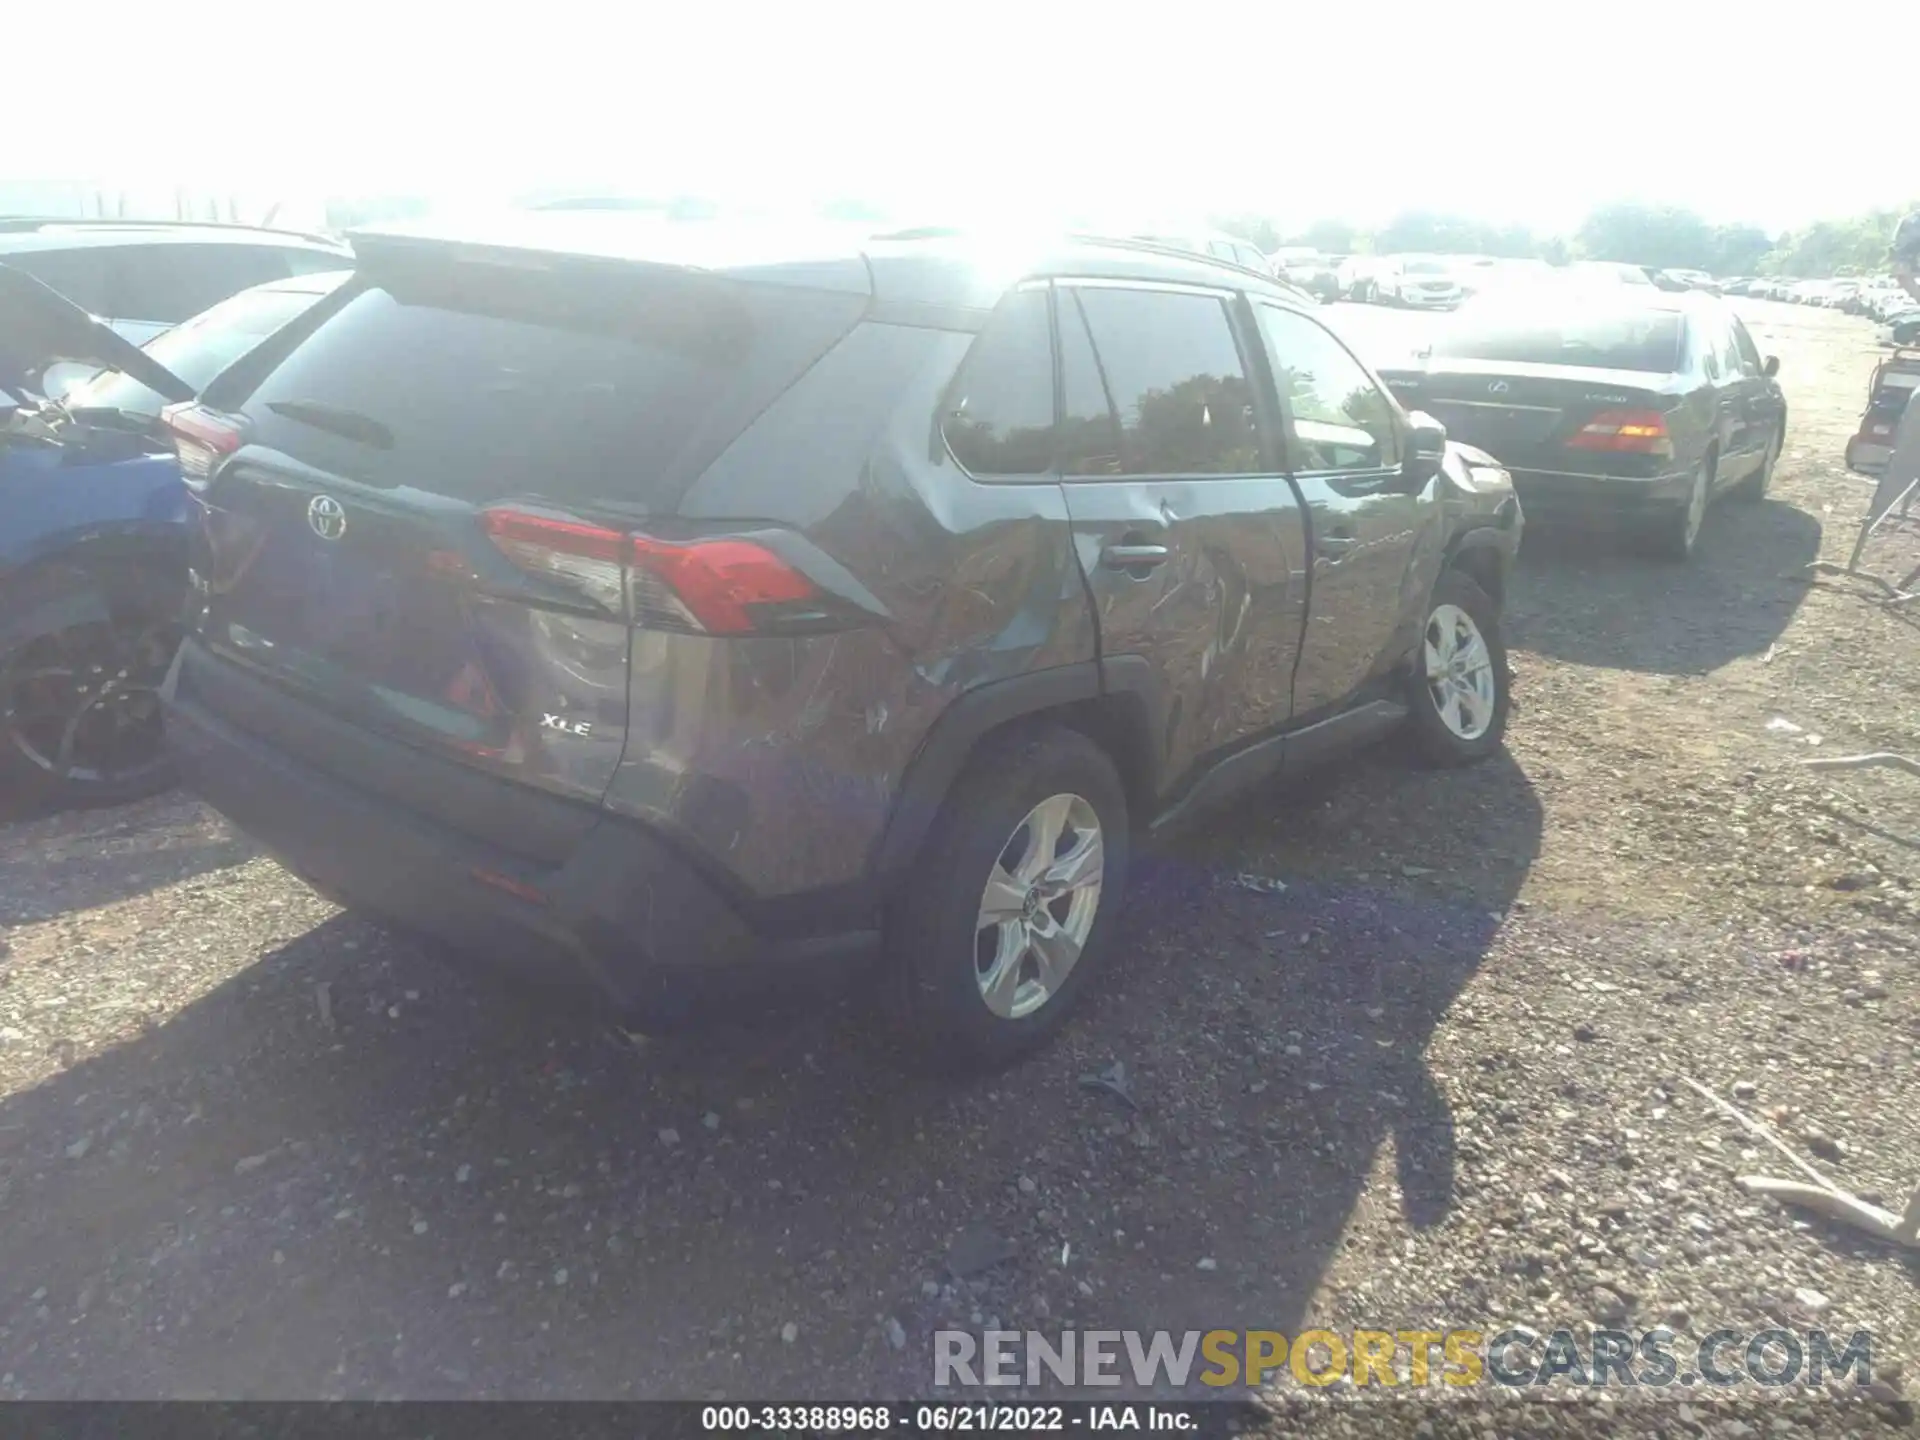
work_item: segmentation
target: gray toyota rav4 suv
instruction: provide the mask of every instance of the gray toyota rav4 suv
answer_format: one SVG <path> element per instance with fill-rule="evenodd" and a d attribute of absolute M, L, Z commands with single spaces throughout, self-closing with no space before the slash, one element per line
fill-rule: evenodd
<path fill-rule="evenodd" d="M 1499 608 L 1523 521 L 1503 470 L 1398 403 L 1317 316 L 1269 276 L 1147 245 L 1070 238 L 1022 251 L 951 236 L 801 243 L 611 215 L 528 214 L 486 229 L 358 234 L 356 276 L 169 419 L 199 513 L 188 637 L 167 681 L 171 736 L 192 785 L 317 889 L 351 907 L 523 972 L 581 986 L 629 1023 L 658 1026 L 859 966 L 890 1001 L 911 1057 L 943 1065 L 1001 1064 L 1045 1039 L 1100 976 L 1139 836 L 1395 730 L 1431 763 L 1468 763 L 1500 745 L 1509 701 Z"/>

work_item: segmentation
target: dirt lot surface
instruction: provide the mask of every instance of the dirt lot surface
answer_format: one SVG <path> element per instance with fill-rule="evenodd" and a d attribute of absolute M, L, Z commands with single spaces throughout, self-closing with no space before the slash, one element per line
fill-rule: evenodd
<path fill-rule="evenodd" d="M 1920 747 L 1920 615 L 1894 616 L 1844 582 L 1809 587 L 1785 577 L 1815 556 L 1844 556 L 1867 493 L 1839 465 L 1872 361 L 1867 321 L 1758 302 L 1744 312 L 1782 371 L 1793 414 L 1788 450 L 1766 504 L 1715 508 L 1696 564 L 1676 568 L 1581 539 L 1532 534 L 1508 607 L 1518 701 L 1507 753 L 1478 770 L 1426 775 L 1382 751 L 1301 792 L 1268 794 L 1148 860 L 1112 985 L 1055 1050 L 1006 1075 L 970 1083 L 903 1081 L 884 1065 L 852 1009 L 642 1048 L 479 983 L 319 901 L 189 799 L 17 823 L 0 834 L 0 1395 L 18 1396 L 826 1397 L 925 1395 L 935 1328 L 1528 1327 L 1869 1328 L 1889 1401 L 1920 1336 L 1914 1266 L 1899 1252 L 1738 1190 L 1733 1176 L 1790 1167 L 1691 1091 L 1689 1076 L 1771 1123 L 1810 1162 L 1898 1208 L 1920 1178 L 1920 781 L 1889 771 L 1808 773 L 1805 757 Z M 1764 1433 L 1770 1421 L 1671 1392 L 1655 1419 L 1620 1433 Z M 1430 1422 L 1434 1433 L 1536 1433 L 1602 1410 L 1590 1401 L 1520 1425 L 1478 1391 Z M 1818 1411 L 1814 1428 L 1873 1430 L 1899 1407 L 1858 1403 Z M 1138 1109 L 1080 1082 L 1120 1061 Z M 1883 565 L 1920 560 L 1912 535 L 1889 540 Z M 1353 1426 L 1388 1413 L 1321 1404 Z"/>

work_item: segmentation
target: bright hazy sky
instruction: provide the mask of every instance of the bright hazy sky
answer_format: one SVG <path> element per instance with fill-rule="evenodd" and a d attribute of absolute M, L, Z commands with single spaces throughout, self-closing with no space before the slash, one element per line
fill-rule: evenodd
<path fill-rule="evenodd" d="M 405 190 L 462 202 L 535 186 L 744 197 L 782 206 L 859 195 L 921 220 L 1076 212 L 1164 218 L 1251 210 L 1294 224 L 1331 214 L 1374 223 L 1406 207 L 1432 207 L 1551 229 L 1571 228 L 1593 204 L 1619 197 L 1688 204 L 1715 220 L 1751 220 L 1773 229 L 1920 195 L 1920 115 L 1875 88 L 1872 57 L 1911 57 L 1920 26 L 1912 0 L 1826 0 L 1768 17 L 1764 6 L 1703 0 L 1587 5 L 1456 0 L 1423 4 L 949 0 L 945 3 L 661 3 L 476 5 L 90 0 L 85 5 L 38 7 L 31 33 L 16 25 L 1 104 L 0 180 L 76 180 L 108 187 L 179 184 L 289 197 Z"/>

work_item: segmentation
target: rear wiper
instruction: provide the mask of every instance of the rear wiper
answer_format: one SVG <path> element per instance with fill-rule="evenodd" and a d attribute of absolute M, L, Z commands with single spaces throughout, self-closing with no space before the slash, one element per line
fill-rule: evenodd
<path fill-rule="evenodd" d="M 359 412 L 315 401 L 287 400 L 266 403 L 266 408 L 281 416 L 381 450 L 391 450 L 395 442 L 391 430 L 383 423 Z"/>

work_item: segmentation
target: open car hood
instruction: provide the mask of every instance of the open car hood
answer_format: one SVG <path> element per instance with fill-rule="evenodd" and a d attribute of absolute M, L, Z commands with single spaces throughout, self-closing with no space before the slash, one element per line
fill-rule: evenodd
<path fill-rule="evenodd" d="M 195 390 L 135 346 L 55 291 L 24 272 L 0 262 L 0 389 L 44 396 L 44 376 L 49 369 L 64 362 L 122 371 L 171 402 L 193 400 Z"/>

